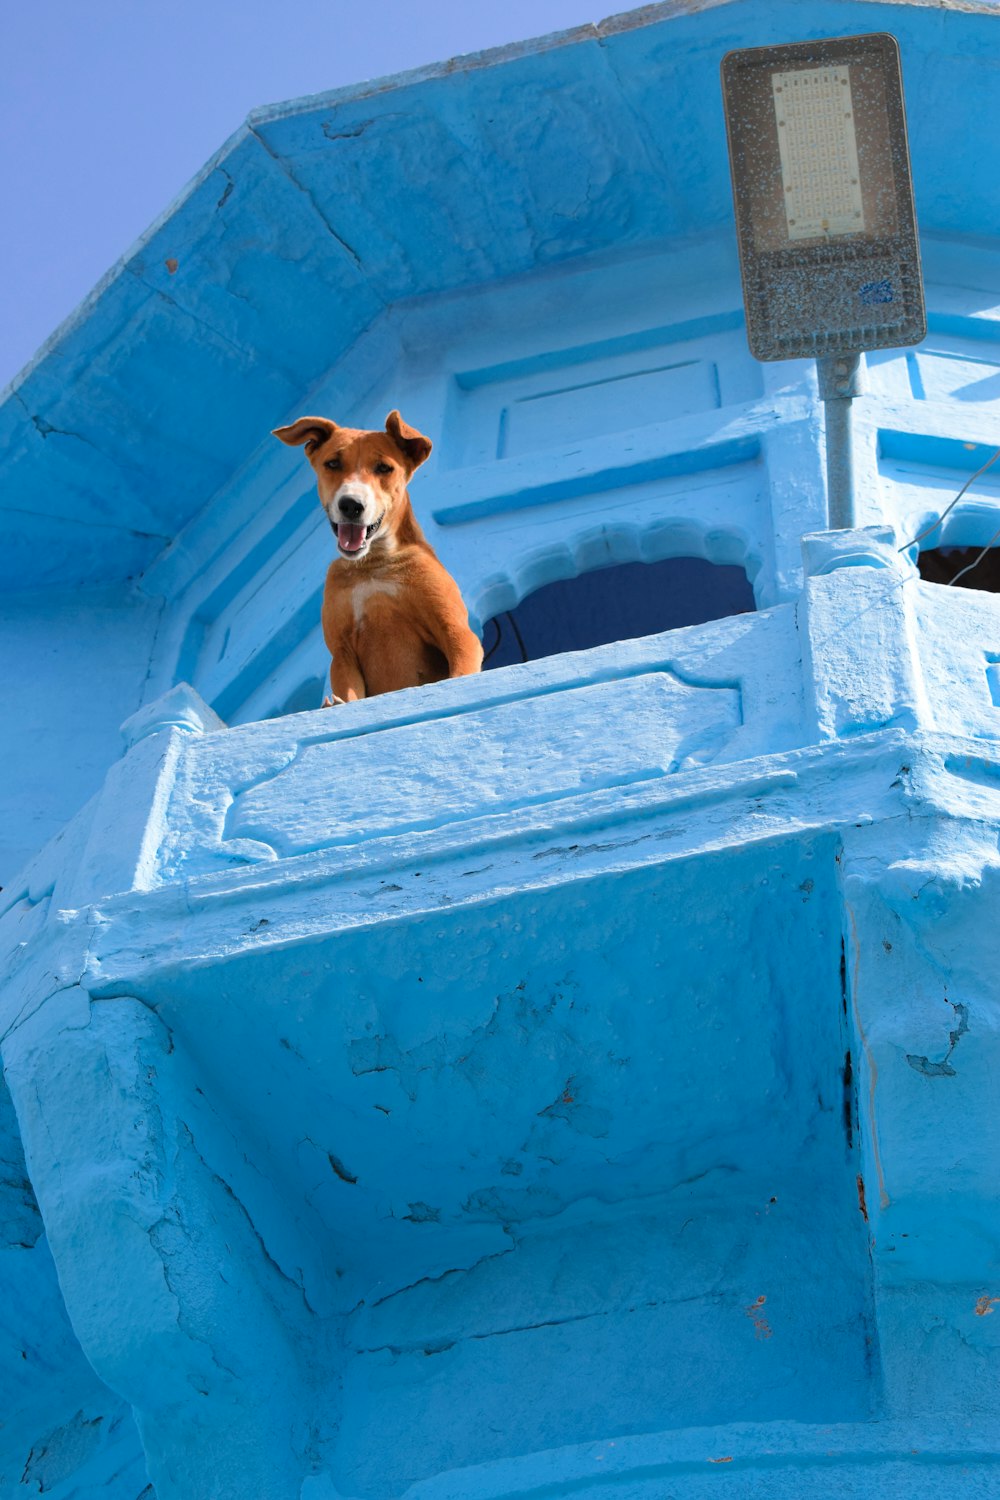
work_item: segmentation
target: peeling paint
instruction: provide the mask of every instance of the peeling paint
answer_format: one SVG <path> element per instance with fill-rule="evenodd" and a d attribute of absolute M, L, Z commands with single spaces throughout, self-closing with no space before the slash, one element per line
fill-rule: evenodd
<path fill-rule="evenodd" d="M 997 411 L 965 365 L 1000 365 L 993 192 L 950 100 L 977 97 L 982 140 L 995 138 L 987 13 L 966 25 L 955 6 L 893 6 L 923 108 L 914 119 L 935 322 L 921 350 L 870 362 L 857 443 L 859 525 L 849 537 L 826 534 L 821 420 L 810 370 L 753 366 L 744 347 L 714 71 L 724 46 L 777 39 L 790 8 L 674 1 L 559 38 L 256 114 L 8 401 L 7 493 L 18 497 L 1 562 L 19 589 L 6 639 L 74 735 L 13 713 L 31 783 L 60 782 L 57 828 L 113 765 L 92 806 L 16 888 L 26 898 L 4 914 L 3 1043 L 17 1117 L 0 1119 L 0 1246 L 15 1292 L 8 1375 L 32 1383 L 24 1483 L 48 1489 L 57 1449 L 100 1438 L 68 1490 L 140 1492 L 143 1436 L 159 1500 L 254 1492 L 278 1500 L 532 1494 L 700 1485 L 707 1464 L 731 1464 L 777 1494 L 975 1485 L 996 1468 L 996 1374 L 990 1284 L 997 1151 L 991 961 L 983 949 L 998 898 L 996 704 L 981 665 L 997 644 L 996 602 L 922 584 L 886 524 L 930 525 L 991 436 Z M 398 400 L 434 429 L 435 454 L 414 500 L 482 624 L 542 585 L 684 550 L 752 577 L 759 611 L 312 714 L 320 576 L 313 504 L 266 433 L 310 391 L 340 420 L 379 421 Z M 113 639 L 144 636 L 107 691 L 66 699 L 70 670 L 38 662 L 107 659 L 77 581 L 139 574 L 151 608 L 145 635 L 117 603 Z M 235 724 L 160 721 L 123 756 L 95 732 L 183 676 Z M 88 1363 L 109 1391 L 107 1413 L 69 1398 Z M 47 636 L 23 599 L 41 573 L 73 602 L 46 596 Z M 77 1362 L 51 1357 L 58 1315 Z M 108 1453 L 112 1412 L 131 1448 Z M 809 10 L 822 32 L 852 12 Z M 984 500 L 947 524 L 981 526 Z M 964 998 L 941 1011 L 941 976 Z M 289 306 L 337 312 L 289 320 Z"/>
<path fill-rule="evenodd" d="M 969 1029 L 969 1006 L 956 1002 L 947 1001 L 953 1008 L 958 1025 L 949 1032 L 949 1046 L 944 1058 L 938 1061 L 930 1061 L 926 1056 L 911 1054 L 907 1054 L 906 1061 L 915 1070 L 927 1077 L 956 1076 L 956 1071 L 950 1061 L 959 1042 Z"/>
<path fill-rule="evenodd" d="M 767 1320 L 761 1311 L 767 1300 L 766 1295 L 760 1294 L 755 1301 L 744 1308 L 745 1315 L 753 1322 L 755 1338 L 759 1340 L 769 1340 L 772 1336 L 772 1331 Z"/>

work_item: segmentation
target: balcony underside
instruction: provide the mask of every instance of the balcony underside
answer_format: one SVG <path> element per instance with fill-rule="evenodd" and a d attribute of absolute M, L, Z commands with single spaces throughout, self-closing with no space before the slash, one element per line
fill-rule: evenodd
<path fill-rule="evenodd" d="M 709 1493 L 718 1460 L 733 1493 L 846 1494 L 866 1481 L 922 1493 L 936 1476 L 970 1474 L 991 1493 L 993 1451 L 955 1418 L 993 1412 L 992 1164 L 997 1147 L 992 972 L 981 944 L 997 900 L 997 774 L 991 755 L 993 601 L 946 596 L 879 564 L 879 539 L 857 533 L 870 566 L 818 572 L 803 604 L 325 713 L 192 735 L 175 701 L 132 726 L 133 746 L 91 808 L 31 873 L 4 920 L 15 936 L 4 1061 L 73 1326 L 99 1374 L 139 1409 L 151 1472 L 192 1474 L 228 1423 L 246 1474 L 259 1432 L 273 1497 L 513 1496 L 553 1484 L 587 1495 L 598 1462 L 609 1494 Z M 174 1429 L 160 1386 L 204 1391 L 204 1452 Z M 134 1293 L 110 1314 L 94 1291 L 106 1262 Z M 937 706 L 931 673 L 958 660 L 964 692 Z M 91 1213 L 102 1260 L 87 1270 L 78 1225 Z M 307 1412 L 311 1439 L 279 1436 Z M 907 623 L 911 597 L 922 601 L 919 633 Z M 947 1391 L 931 1376 L 948 1359 Z"/>

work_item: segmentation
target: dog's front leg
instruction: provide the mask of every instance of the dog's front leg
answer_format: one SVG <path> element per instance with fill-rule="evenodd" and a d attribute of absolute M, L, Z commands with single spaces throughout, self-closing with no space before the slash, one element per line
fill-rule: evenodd
<path fill-rule="evenodd" d="M 479 639 L 469 626 L 467 610 L 456 582 L 435 559 L 433 565 L 425 569 L 423 576 L 424 616 L 435 644 L 448 662 L 448 676 L 452 678 L 481 672 L 483 658 L 483 648 Z"/>
<path fill-rule="evenodd" d="M 483 659 L 483 648 L 481 642 L 471 629 L 465 627 L 458 630 L 449 631 L 444 641 L 444 650 L 448 663 L 450 677 L 476 674 L 481 671 Z"/>
<path fill-rule="evenodd" d="M 332 695 L 334 703 L 345 703 L 365 698 L 367 694 L 366 684 L 356 659 L 349 649 L 339 647 L 334 651 L 330 669 L 330 679 Z"/>

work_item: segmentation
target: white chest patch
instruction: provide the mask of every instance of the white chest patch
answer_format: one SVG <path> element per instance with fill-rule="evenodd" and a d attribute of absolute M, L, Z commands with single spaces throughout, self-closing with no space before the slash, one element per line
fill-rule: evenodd
<path fill-rule="evenodd" d="M 355 627 L 360 627 L 362 623 L 366 606 L 373 597 L 379 594 L 394 597 L 398 592 L 399 584 L 392 582 L 366 581 L 354 585 L 352 592 L 352 602 Z"/>

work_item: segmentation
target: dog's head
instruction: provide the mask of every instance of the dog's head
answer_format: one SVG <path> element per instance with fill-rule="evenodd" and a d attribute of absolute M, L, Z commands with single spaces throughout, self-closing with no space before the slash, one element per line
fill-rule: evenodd
<path fill-rule="evenodd" d="M 397 410 L 388 415 L 384 431 L 366 431 L 339 426 L 327 418 L 307 416 L 274 431 L 274 435 L 288 445 L 303 446 L 317 476 L 320 499 L 336 535 L 340 556 L 354 560 L 362 559 L 374 545 L 393 546 L 395 527 L 406 506 L 406 487 L 412 473 L 431 454 L 432 442 L 403 421 Z"/>

